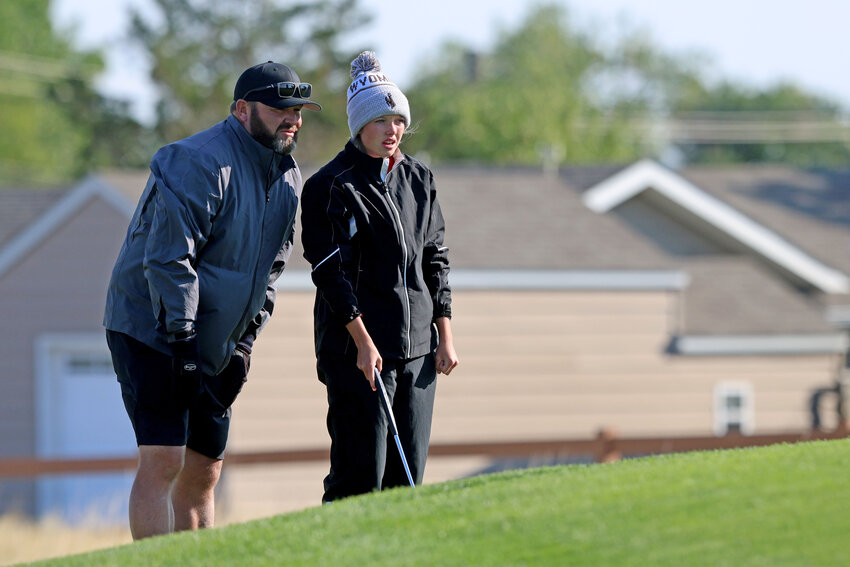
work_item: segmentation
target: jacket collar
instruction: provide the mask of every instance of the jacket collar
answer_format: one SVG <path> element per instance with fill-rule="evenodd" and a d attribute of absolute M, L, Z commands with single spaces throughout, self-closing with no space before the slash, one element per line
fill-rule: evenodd
<path fill-rule="evenodd" d="M 249 161 L 265 171 L 272 170 L 276 170 L 283 172 L 296 166 L 294 159 L 291 155 L 282 156 L 260 143 L 252 137 L 236 117 L 231 114 L 225 119 L 226 128 L 227 126 L 237 141 L 238 146 Z"/>
<path fill-rule="evenodd" d="M 372 157 L 358 149 L 349 138 L 344 149 L 344 153 L 347 159 L 359 167 L 379 180 L 381 179 L 381 170 L 384 164 L 384 158 L 376 158 Z M 392 170 L 395 170 L 405 161 L 406 157 L 404 153 L 398 151 L 399 159 Z"/>

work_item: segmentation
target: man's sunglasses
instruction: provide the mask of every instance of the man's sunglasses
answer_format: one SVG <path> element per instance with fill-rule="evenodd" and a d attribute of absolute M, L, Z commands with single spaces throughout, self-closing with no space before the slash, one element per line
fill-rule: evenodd
<path fill-rule="evenodd" d="M 244 100 L 251 93 L 268 89 L 276 89 L 277 96 L 280 98 L 290 98 L 294 97 L 301 98 L 309 98 L 312 91 L 312 85 L 308 83 L 280 82 L 278 83 L 269 85 L 249 90 L 242 97 Z"/>

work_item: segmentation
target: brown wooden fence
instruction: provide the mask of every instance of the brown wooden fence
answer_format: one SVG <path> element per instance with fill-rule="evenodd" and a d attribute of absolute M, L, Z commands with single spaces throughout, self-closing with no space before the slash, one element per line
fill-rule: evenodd
<path fill-rule="evenodd" d="M 553 455 L 560 457 L 592 457 L 597 462 L 611 462 L 626 456 L 638 456 L 693 451 L 716 450 L 818 440 L 846 439 L 850 433 L 846 424 L 833 431 L 808 431 L 804 432 L 746 436 L 742 435 L 660 438 L 638 438 L 618 437 L 614 431 L 602 429 L 595 438 L 557 441 L 527 441 L 491 443 L 435 444 L 431 446 L 429 454 L 433 456 L 481 456 L 499 458 Z M 45 459 L 29 457 L 0 458 L 0 478 L 26 478 L 57 474 L 105 472 L 136 469 L 137 459 L 134 455 L 109 458 L 60 459 Z M 263 451 L 226 454 L 225 460 L 226 466 L 306 462 L 328 460 L 329 449 L 310 449 L 304 450 Z"/>

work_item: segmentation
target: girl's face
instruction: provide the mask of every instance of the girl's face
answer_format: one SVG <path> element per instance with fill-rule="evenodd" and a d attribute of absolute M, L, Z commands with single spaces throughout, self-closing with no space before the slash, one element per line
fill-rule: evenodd
<path fill-rule="evenodd" d="M 361 143 L 369 156 L 377 158 L 385 158 L 393 156 L 396 152 L 405 130 L 405 119 L 400 115 L 385 115 L 368 123 L 361 129 L 360 134 Z"/>

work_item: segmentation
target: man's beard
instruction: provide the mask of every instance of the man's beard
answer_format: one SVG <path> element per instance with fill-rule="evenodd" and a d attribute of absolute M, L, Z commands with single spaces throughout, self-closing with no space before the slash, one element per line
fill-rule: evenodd
<path fill-rule="evenodd" d="M 256 113 L 252 113 L 249 124 L 251 136 L 260 143 L 267 147 L 271 148 L 275 153 L 286 156 L 290 154 L 295 148 L 297 144 L 298 134 L 297 130 L 292 138 L 281 138 L 277 135 L 277 131 L 273 132 L 267 129 Z M 290 124 L 282 124 L 280 128 L 288 128 Z"/>

